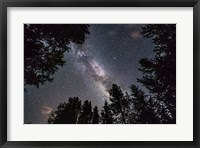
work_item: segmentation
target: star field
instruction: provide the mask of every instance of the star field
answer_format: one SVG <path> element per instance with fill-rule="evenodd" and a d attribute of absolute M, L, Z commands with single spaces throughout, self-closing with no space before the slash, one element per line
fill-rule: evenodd
<path fill-rule="evenodd" d="M 59 69 L 54 75 L 54 79 L 52 83 L 48 82 L 38 88 L 31 86 L 26 86 L 27 91 L 24 92 L 24 123 L 33 123 L 37 124 L 46 123 L 49 115 L 53 109 L 56 109 L 57 105 L 62 102 L 67 101 L 69 97 L 78 97 L 82 100 L 88 100 L 92 101 L 93 105 L 98 105 L 99 109 L 103 105 L 104 101 L 109 99 L 108 90 L 114 82 L 121 86 L 122 90 L 128 91 L 131 84 L 141 85 L 137 83 L 137 78 L 141 78 L 141 73 L 138 71 L 139 65 L 138 61 L 142 58 L 146 57 L 153 58 L 153 52 L 152 50 L 154 45 L 150 39 L 143 38 L 140 33 L 142 25 L 136 24 L 91 24 L 89 29 L 90 33 L 85 41 L 82 45 L 77 45 L 73 43 L 70 43 L 71 50 L 65 53 L 64 58 L 66 62 L 64 66 L 59 68 Z"/>

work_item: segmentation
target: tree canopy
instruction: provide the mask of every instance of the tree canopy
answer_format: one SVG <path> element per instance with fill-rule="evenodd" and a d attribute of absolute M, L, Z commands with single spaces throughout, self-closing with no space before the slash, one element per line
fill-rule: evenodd
<path fill-rule="evenodd" d="M 151 59 L 144 58 L 139 61 L 142 67 L 138 69 L 143 73 L 143 77 L 140 79 L 138 79 L 138 82 L 142 83 L 149 91 L 151 93 L 151 97 L 157 102 L 157 106 L 159 106 L 159 109 L 157 109 L 157 113 L 160 114 L 163 123 L 175 123 L 176 117 L 176 25 L 174 24 L 167 24 L 163 25 L 159 24 L 160 25 L 146 25 L 141 29 L 143 29 L 142 34 L 145 36 L 143 37 L 152 38 L 154 45 L 155 43 L 155 47 L 153 50 L 155 53 L 155 58 Z"/>
<path fill-rule="evenodd" d="M 85 41 L 87 33 L 88 35 L 89 33 L 88 29 L 89 25 L 80 24 L 25 24 L 24 27 L 24 85 L 33 85 L 37 87 L 42 84 L 43 84 L 47 81 L 52 82 L 53 78 L 53 74 L 59 69 L 59 66 L 63 66 L 65 62 L 63 58 L 64 58 L 64 52 L 68 51 L 70 47 L 68 43 L 72 42 L 77 44 L 81 44 Z"/>

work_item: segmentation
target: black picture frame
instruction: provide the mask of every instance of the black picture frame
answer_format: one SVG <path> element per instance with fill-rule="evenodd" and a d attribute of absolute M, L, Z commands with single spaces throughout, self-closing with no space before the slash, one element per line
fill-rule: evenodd
<path fill-rule="evenodd" d="M 2 148 L 17 147 L 15 148 L 28 147 L 78 147 L 91 147 L 89 148 L 98 147 L 156 147 L 168 147 L 173 148 L 177 147 L 186 148 L 191 148 L 200 147 L 200 130 L 199 125 L 200 121 L 199 114 L 200 116 L 199 86 L 200 82 L 199 78 L 200 70 L 199 66 L 200 58 L 200 54 L 199 50 L 200 44 L 200 4 L 199 0 L 95 0 L 97 1 L 91 0 L 0 0 L 0 9 L 1 13 L 0 18 L 1 21 L 0 26 L 0 64 L 0 145 Z M 40 141 L 33 142 L 17 141 L 7 141 L 7 8 L 9 7 L 193 7 L 193 38 L 194 36 L 193 45 L 193 83 L 194 87 L 193 92 L 193 113 L 194 119 L 193 124 L 193 134 L 194 140 L 190 142 L 188 141 L 151 141 L 132 141 L 124 142 L 120 141 L 116 142 L 109 141 L 105 142 L 90 141 L 80 142 L 72 142 Z"/>

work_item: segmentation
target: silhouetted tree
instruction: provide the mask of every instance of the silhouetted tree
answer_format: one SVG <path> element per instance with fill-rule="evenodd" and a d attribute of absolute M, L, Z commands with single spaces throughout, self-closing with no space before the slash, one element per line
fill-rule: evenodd
<path fill-rule="evenodd" d="M 63 55 L 65 51 L 68 51 L 70 42 L 73 42 L 77 44 L 82 44 L 86 38 L 86 34 L 89 34 L 88 25 L 80 24 L 26 24 L 24 26 L 24 83 L 29 85 L 33 85 L 39 87 L 39 85 L 47 81 L 51 82 L 53 79 L 52 75 L 58 70 L 59 66 L 63 66 L 64 62 Z"/>
<path fill-rule="evenodd" d="M 115 117 L 117 124 L 118 122 L 121 123 L 126 123 L 125 115 L 125 111 L 127 107 L 128 109 L 128 100 L 126 100 L 123 93 L 121 89 L 117 84 L 113 84 L 111 89 L 109 91 L 110 96 L 110 100 L 111 104 L 110 102 L 111 110 L 112 110 Z"/>
<path fill-rule="evenodd" d="M 48 120 L 48 123 L 51 124 L 65 124 L 66 122 L 66 114 L 67 110 L 66 106 L 67 104 L 65 101 L 64 103 L 60 103 L 57 108 L 57 110 L 52 112 Z"/>
<path fill-rule="evenodd" d="M 113 114 L 111 110 L 111 108 L 107 101 L 105 101 L 103 108 L 101 112 L 101 120 L 102 124 L 113 124 Z"/>
<path fill-rule="evenodd" d="M 91 123 L 92 115 L 92 109 L 91 102 L 87 100 L 85 101 L 84 102 L 84 103 L 82 107 L 82 110 L 79 117 L 78 122 L 80 124 L 87 124 Z"/>
<path fill-rule="evenodd" d="M 67 106 L 67 111 L 68 109 L 67 113 L 66 118 L 67 123 L 71 124 L 73 123 L 77 123 L 77 118 L 81 110 L 81 100 L 80 102 L 79 98 L 75 97 L 73 98 L 69 98 L 69 100 Z"/>
<path fill-rule="evenodd" d="M 150 103 L 150 98 L 145 98 L 145 93 L 140 89 L 136 86 L 135 85 L 131 85 L 131 89 L 132 103 L 133 107 L 132 105 L 133 110 L 132 115 L 135 118 L 132 118 L 131 123 L 132 123 L 153 124 L 159 123 L 159 120 L 157 118 L 153 108 L 150 107 L 152 107 Z"/>
<path fill-rule="evenodd" d="M 78 115 L 80 114 L 81 108 L 81 102 L 78 97 L 73 97 L 75 98 L 69 98 L 69 99 L 68 103 L 62 103 L 60 104 L 55 112 L 52 112 L 52 113 L 48 120 L 48 123 L 55 124 L 76 124 L 78 119 Z"/>
<path fill-rule="evenodd" d="M 176 121 L 176 25 L 174 24 L 163 25 L 159 24 L 160 25 L 146 25 L 141 29 L 143 29 L 142 34 L 145 36 L 143 37 L 152 38 L 153 42 L 155 45 L 154 51 L 156 56 L 152 59 L 144 58 L 139 61 L 142 67 L 138 69 L 143 73 L 143 77 L 137 80 L 142 83 L 149 91 L 151 94 L 153 100 L 154 98 L 156 103 L 157 101 L 157 113 L 160 114 L 161 118 L 160 117 L 162 123 L 175 123 Z"/>
<path fill-rule="evenodd" d="M 125 122 L 126 124 L 130 123 L 130 119 L 131 107 L 131 96 L 126 92 L 124 96 L 122 104 L 123 104 L 124 108 L 124 112 Z"/>
<path fill-rule="evenodd" d="M 95 108 L 94 107 L 93 111 L 92 124 L 99 124 L 99 118 L 98 107 L 96 105 Z"/>

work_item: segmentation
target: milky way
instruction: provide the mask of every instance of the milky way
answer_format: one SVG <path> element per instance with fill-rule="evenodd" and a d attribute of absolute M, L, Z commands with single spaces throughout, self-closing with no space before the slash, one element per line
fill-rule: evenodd
<path fill-rule="evenodd" d="M 105 97 L 107 99 L 109 99 L 109 95 L 108 90 L 111 86 L 113 81 L 103 68 L 102 65 L 99 64 L 92 55 L 89 54 L 85 48 L 84 50 L 81 46 L 71 43 L 71 47 L 72 51 L 75 55 L 77 59 L 77 68 L 81 68 L 82 72 L 89 78 L 93 80 L 100 91 Z"/>
<path fill-rule="evenodd" d="M 143 38 L 140 33 L 142 25 L 126 24 L 122 25 L 114 24 L 92 24 L 89 28 L 90 33 L 84 43 L 81 45 L 70 43 L 69 47 L 71 47 L 70 51 L 64 54 L 65 65 L 58 70 L 54 75 L 54 79 L 52 83 L 48 82 L 38 88 L 31 86 L 26 86 L 27 90 L 24 94 L 24 123 L 47 123 L 48 117 L 52 110 L 56 109 L 59 103 L 63 102 L 67 102 L 69 97 L 79 97 L 80 101 L 88 100 L 92 101 L 92 106 L 97 105 L 100 111 L 105 99 L 109 101 L 109 95 L 108 91 L 113 83 L 117 84 L 125 91 L 129 92 L 129 88 L 131 84 L 141 85 L 137 82 L 137 78 L 142 77 L 141 72 L 138 71 L 139 65 L 138 61 L 144 57 L 152 57 L 153 55 L 152 48 L 153 50 L 153 42 L 149 39 Z"/>

